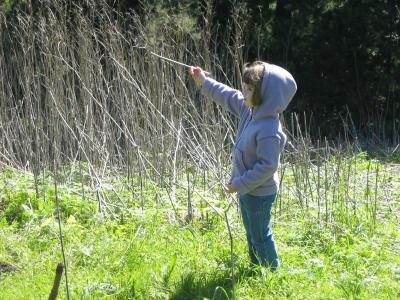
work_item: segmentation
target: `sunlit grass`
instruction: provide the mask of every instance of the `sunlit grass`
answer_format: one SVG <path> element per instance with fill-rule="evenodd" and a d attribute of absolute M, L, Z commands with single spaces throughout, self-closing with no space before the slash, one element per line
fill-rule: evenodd
<path fill-rule="evenodd" d="M 99 213 L 94 192 L 87 186 L 82 186 L 75 178 L 58 184 L 71 297 L 85 299 L 101 298 L 114 299 L 222 299 L 233 298 L 229 236 L 225 222 L 197 197 L 193 197 L 195 212 L 193 223 L 186 218 L 186 190 L 178 188 L 176 194 L 177 216 L 169 204 L 165 191 L 157 186 L 146 185 L 146 191 L 141 194 L 139 190 L 127 191 L 123 180 L 104 180 L 112 184 L 103 186 L 104 192 L 109 194 L 109 209 Z M 318 218 L 318 206 L 315 201 L 305 208 L 295 197 L 296 180 L 289 180 L 292 175 L 288 172 L 281 202 L 277 201 L 274 209 L 273 228 L 282 266 L 276 273 L 249 269 L 244 230 L 235 206 L 231 207 L 228 214 L 234 241 L 235 294 L 238 299 L 298 298 L 317 299 L 357 298 L 394 299 L 399 296 L 400 263 L 399 250 L 400 239 L 398 221 L 399 196 L 395 189 L 399 182 L 398 173 L 386 173 L 386 184 L 381 186 L 380 199 L 375 226 L 371 226 L 371 219 L 362 214 L 364 205 L 357 202 L 360 208 L 357 216 L 340 217 L 340 205 L 329 206 L 330 217 L 327 223 L 322 213 Z M 30 173 L 9 169 L 1 171 L 0 238 L 0 261 L 12 263 L 22 268 L 20 272 L 0 274 L 0 299 L 41 299 L 48 296 L 54 279 L 55 267 L 62 260 L 55 212 L 53 178 L 50 173 L 43 176 L 37 188 L 39 195 L 37 199 L 34 178 Z M 228 201 L 210 193 L 208 197 L 219 210 L 227 209 Z M 368 168 L 364 157 L 358 164 L 359 173 Z M 361 186 L 355 190 L 357 196 L 366 196 Z M 60 289 L 60 296 L 66 297 L 64 280 Z M 138 204 L 140 194 L 144 197 L 145 209 Z M 119 196 L 112 198 L 111 185 Z M 84 199 L 79 191 L 86 190 Z M 195 194 L 204 190 L 200 186 Z M 123 209 L 121 199 L 127 207 Z"/>

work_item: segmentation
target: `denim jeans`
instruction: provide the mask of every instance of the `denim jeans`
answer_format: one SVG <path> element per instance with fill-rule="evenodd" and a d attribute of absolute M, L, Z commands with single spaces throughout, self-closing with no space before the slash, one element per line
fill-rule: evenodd
<path fill-rule="evenodd" d="M 253 264 L 267 266 L 273 271 L 279 266 L 279 262 L 275 244 L 270 226 L 271 211 L 272 205 L 277 196 L 276 194 L 265 196 L 255 196 L 244 194 L 246 195 L 239 195 L 240 208 L 244 225 L 246 232 L 248 247 L 251 261 Z"/>

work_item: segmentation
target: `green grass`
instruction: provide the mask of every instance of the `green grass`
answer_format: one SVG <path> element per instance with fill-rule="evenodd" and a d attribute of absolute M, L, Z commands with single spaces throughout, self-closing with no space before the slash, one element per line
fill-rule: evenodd
<path fill-rule="evenodd" d="M 176 219 L 165 195 L 161 189 L 150 184 L 146 185 L 144 210 L 140 209 L 139 192 L 126 192 L 122 184 L 114 183 L 129 209 L 113 209 L 114 214 L 99 213 L 96 202 L 89 201 L 94 194 L 87 185 L 82 187 L 75 178 L 59 186 L 63 233 L 66 253 L 71 299 L 232 299 L 233 288 L 230 270 L 231 260 L 229 237 L 225 221 L 208 209 L 194 196 L 195 205 L 198 210 L 195 221 L 187 223 Z M 277 272 L 273 273 L 249 269 L 244 230 L 235 207 L 230 208 L 229 216 L 234 242 L 235 295 L 239 299 L 397 299 L 400 295 L 400 237 L 398 219 L 400 198 L 397 189 L 399 182 L 399 173 L 392 172 L 384 193 L 379 195 L 380 203 L 375 226 L 371 226 L 371 219 L 359 214 L 351 220 L 335 217 L 335 211 L 340 205 L 330 207 L 330 217 L 328 223 L 323 216 L 317 218 L 317 208 L 310 206 L 305 210 L 288 191 L 283 193 L 283 207 L 280 211 L 278 201 L 273 216 L 273 230 L 282 266 Z M 0 299 L 43 299 L 48 297 L 53 283 L 56 265 L 62 260 L 54 201 L 54 189 L 51 176 L 47 173 L 39 186 L 39 195 L 37 199 L 32 174 L 9 169 L 1 171 L 0 190 L 0 261 L 15 264 L 21 268 L 20 272 L 0 273 Z M 184 211 L 184 191 L 177 191 L 179 214 Z M 67 299 L 64 277 L 59 292 L 60 298 Z M 222 209 L 226 207 L 227 202 L 215 200 L 214 204 Z M 115 204 L 119 202 L 109 193 L 109 201 Z M 82 193 L 84 188 L 86 197 L 83 201 Z"/>

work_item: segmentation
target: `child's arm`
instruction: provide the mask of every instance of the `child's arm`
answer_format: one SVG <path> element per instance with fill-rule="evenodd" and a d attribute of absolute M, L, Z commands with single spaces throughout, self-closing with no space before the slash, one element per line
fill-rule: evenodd
<path fill-rule="evenodd" d="M 225 107 L 228 111 L 234 114 L 239 117 L 246 108 L 244 102 L 244 98 L 241 92 L 232 88 L 213 79 L 207 78 L 201 68 L 196 67 L 194 68 L 192 67 L 189 72 L 193 77 L 197 84 L 197 85 L 201 86 L 201 90 L 202 94 L 211 98 L 218 104 Z"/>
<path fill-rule="evenodd" d="M 233 178 L 232 184 L 237 190 L 241 194 L 245 194 L 255 189 L 259 186 L 266 182 L 268 179 L 272 177 L 278 168 L 280 156 L 281 148 L 281 141 L 279 137 L 274 137 L 270 136 L 257 139 L 257 151 L 256 149 L 257 160 L 253 167 L 245 172 L 241 176 Z"/>

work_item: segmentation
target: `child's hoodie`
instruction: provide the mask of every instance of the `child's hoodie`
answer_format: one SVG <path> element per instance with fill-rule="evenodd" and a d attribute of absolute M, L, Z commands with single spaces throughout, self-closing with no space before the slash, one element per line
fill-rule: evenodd
<path fill-rule="evenodd" d="M 204 95 L 210 97 L 217 103 L 223 106 L 240 119 L 235 144 L 233 148 L 233 168 L 231 181 L 240 194 L 248 194 L 258 196 L 272 195 L 278 192 L 279 186 L 279 178 L 277 172 L 280 159 L 280 154 L 286 142 L 286 136 L 283 131 L 279 119 L 279 113 L 285 110 L 297 90 L 296 82 L 290 73 L 281 67 L 271 64 L 265 63 L 264 73 L 261 88 L 262 104 L 252 109 L 245 105 L 243 95 L 240 91 L 233 89 L 210 78 L 206 78 L 201 90 Z"/>

